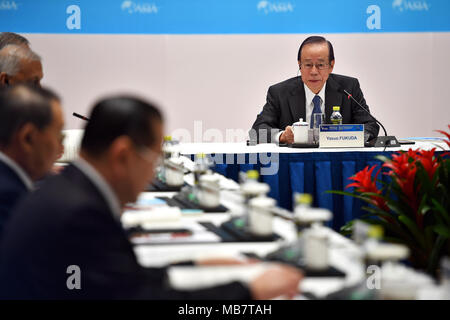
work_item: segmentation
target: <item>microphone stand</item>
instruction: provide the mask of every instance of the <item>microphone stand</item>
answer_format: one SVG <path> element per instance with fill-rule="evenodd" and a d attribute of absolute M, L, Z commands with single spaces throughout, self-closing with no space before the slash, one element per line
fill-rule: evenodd
<path fill-rule="evenodd" d="M 372 119 L 381 126 L 384 132 L 384 136 L 379 136 L 371 141 L 368 145 L 368 146 L 379 147 L 400 147 L 400 144 L 395 136 L 388 136 L 385 128 L 381 122 L 379 121 L 364 107 L 346 90 L 344 88 L 343 92 L 347 95 L 347 98 L 352 100 L 353 101 L 363 110 L 368 114 L 369 114 Z"/>
<path fill-rule="evenodd" d="M 83 120 L 88 121 L 89 121 L 89 118 L 86 117 L 77 113 L 73 112 L 73 113 L 72 115 Z"/>

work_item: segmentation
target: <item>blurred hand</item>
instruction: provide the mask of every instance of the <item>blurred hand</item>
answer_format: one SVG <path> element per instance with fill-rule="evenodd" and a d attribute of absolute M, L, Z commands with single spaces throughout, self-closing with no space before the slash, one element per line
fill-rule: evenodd
<path fill-rule="evenodd" d="M 66 167 L 59 165 L 53 165 L 50 172 L 52 174 L 58 174 L 62 172 L 62 170 Z"/>
<path fill-rule="evenodd" d="M 239 265 L 252 264 L 256 263 L 261 262 L 260 260 L 252 258 L 245 259 L 233 258 L 211 258 L 207 259 L 196 260 L 196 265 L 203 266 L 211 266 L 230 265 Z"/>
<path fill-rule="evenodd" d="M 282 143 L 290 144 L 294 143 L 294 136 L 293 131 L 291 126 L 286 126 L 285 131 L 280 135 L 279 142 Z"/>
<path fill-rule="evenodd" d="M 250 284 L 250 289 L 253 299 L 258 300 L 265 300 L 275 298 L 279 296 L 285 296 L 289 299 L 292 299 L 295 295 L 299 294 L 299 284 L 304 275 L 297 269 L 293 267 L 281 265 L 276 265 L 271 268 L 255 279 Z"/>

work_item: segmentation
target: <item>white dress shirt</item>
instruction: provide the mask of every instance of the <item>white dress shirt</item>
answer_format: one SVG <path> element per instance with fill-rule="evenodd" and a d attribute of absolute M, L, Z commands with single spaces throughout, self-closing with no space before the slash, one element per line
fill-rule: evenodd
<path fill-rule="evenodd" d="M 309 123 L 310 123 L 311 119 L 311 115 L 314 108 L 313 99 L 314 98 L 316 94 L 314 93 L 304 84 L 305 98 L 305 107 L 306 119 L 302 119 L 305 121 Z M 321 102 L 320 107 L 322 113 L 325 113 L 325 98 L 326 82 L 325 84 L 317 95 L 321 98 Z M 285 131 L 283 130 L 278 133 L 277 139 L 279 143 L 280 136 Z M 295 122 L 299 121 L 299 119 L 295 119 Z"/>
<path fill-rule="evenodd" d="M 114 216 L 119 222 L 121 215 L 122 211 L 120 203 L 116 195 L 110 186 L 102 176 L 98 173 L 96 169 L 83 159 L 79 158 L 73 162 L 74 167 L 75 166 L 86 175 L 89 180 L 94 184 L 103 196 Z"/>
<path fill-rule="evenodd" d="M 311 115 L 314 108 L 313 99 L 314 98 L 316 94 L 315 94 L 304 84 L 305 95 L 306 105 L 305 103 L 306 119 L 303 120 L 309 123 L 311 123 Z M 320 108 L 321 109 L 321 113 L 325 113 L 325 96 L 326 82 L 325 84 L 318 94 L 321 99 Z"/>

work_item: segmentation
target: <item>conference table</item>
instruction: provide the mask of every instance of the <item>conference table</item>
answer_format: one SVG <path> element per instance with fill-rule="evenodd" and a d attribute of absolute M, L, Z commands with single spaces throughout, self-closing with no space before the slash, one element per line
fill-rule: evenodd
<path fill-rule="evenodd" d="M 352 192 L 354 188 L 345 188 L 351 182 L 350 177 L 367 166 L 382 165 L 381 161 L 374 157 L 381 155 L 389 157 L 394 152 L 419 149 L 429 150 L 436 147 L 438 153 L 449 149 L 440 138 L 411 138 L 413 145 L 403 145 L 397 148 L 332 148 L 299 148 L 281 147 L 275 144 L 261 144 L 249 146 L 244 143 L 180 143 L 178 147 L 181 154 L 190 157 L 193 161 L 197 153 L 205 153 L 213 164 L 212 169 L 228 178 L 239 181 L 239 173 L 254 169 L 260 171 L 260 180 L 269 184 L 270 188 L 269 196 L 275 199 L 280 207 L 289 210 L 293 210 L 293 193 L 308 193 L 313 195 L 314 206 L 329 209 L 333 214 L 333 220 L 327 225 L 337 231 L 347 222 L 359 217 L 364 213 L 361 208 L 363 204 L 360 200 L 347 196 L 342 196 L 325 192 L 331 190 L 343 190 Z M 386 181 L 388 176 L 380 174 L 379 179 Z"/>
<path fill-rule="evenodd" d="M 232 259 L 244 259 L 250 253 L 255 256 L 263 258 L 268 254 L 282 247 L 291 245 L 297 240 L 297 231 L 292 222 L 274 216 L 273 231 L 281 236 L 278 240 L 253 242 L 245 241 L 235 241 L 227 242 L 208 237 L 197 237 L 193 241 L 177 238 L 170 240 L 150 237 L 147 241 L 132 242 L 139 263 L 145 267 L 155 267 L 168 266 L 168 280 L 171 286 L 180 290 L 193 290 L 222 284 L 233 281 L 248 283 L 272 266 L 274 262 L 266 261 L 249 264 L 204 266 L 176 265 L 187 260 L 234 258 Z M 357 299 L 357 293 L 365 290 L 376 297 L 395 299 L 441 299 L 445 296 L 444 287 L 437 286 L 432 278 L 401 264 L 391 263 L 384 264 L 381 269 L 382 283 L 381 291 L 367 291 L 366 268 L 364 262 L 364 248 L 326 226 L 321 227 L 328 240 L 328 260 L 330 266 L 346 275 L 340 277 L 332 274 L 325 276 L 315 276 L 306 274 L 299 286 L 299 294 L 294 298 L 302 300 L 331 298 L 337 299 L 337 292 L 348 292 L 340 298 Z M 169 215 L 169 206 L 159 203 L 155 206 L 155 210 L 147 215 L 150 220 L 139 222 L 144 229 L 188 228 L 203 236 L 210 231 L 202 227 L 202 223 L 211 223 L 218 226 L 232 218 L 241 216 L 244 212 L 243 202 L 237 189 L 230 190 L 233 183 L 229 183 L 230 189 L 221 191 L 221 203 L 230 210 L 224 213 L 205 213 L 179 210 L 177 215 Z M 138 203 L 147 204 L 161 197 L 173 197 L 176 192 L 145 192 L 140 195 Z M 136 214 L 136 211 L 129 211 L 122 216 L 123 223 Z M 353 288 L 353 294 L 348 295 L 349 288 Z M 166 220 L 160 218 L 171 216 Z M 193 180 L 187 177 L 186 182 Z"/>
<path fill-rule="evenodd" d="M 159 239 L 135 243 L 134 249 L 139 263 L 145 267 L 160 267 L 184 261 L 211 258 L 230 258 L 237 259 L 244 258 L 244 254 L 252 253 L 258 256 L 262 257 L 286 244 L 293 243 L 296 239 L 297 233 L 294 225 L 288 221 L 275 216 L 274 221 L 274 231 L 281 236 L 278 240 L 263 242 L 229 242 L 204 240 L 192 242 L 187 241 L 177 241 L 160 243 Z M 345 277 L 307 277 L 300 283 L 300 292 L 311 294 L 317 298 L 322 298 L 330 293 L 359 283 L 365 279 L 365 273 L 361 258 L 361 250 L 349 239 L 344 237 L 327 227 L 323 227 L 329 239 L 329 257 L 330 265 L 345 273 Z M 269 262 L 255 264 L 215 266 L 171 266 L 168 270 L 168 278 L 172 287 L 182 290 L 189 290 L 221 284 L 235 280 L 249 282 L 273 265 Z M 188 229 L 193 228 L 197 233 L 208 232 L 197 224 L 204 222 L 212 223 L 218 226 L 233 217 L 242 215 L 244 208 L 238 199 L 237 190 L 222 190 L 221 195 L 221 203 L 230 210 L 225 213 L 194 213 L 187 211 L 176 217 L 172 217 L 165 221 L 152 219 L 142 224 L 146 228 L 150 229 L 183 227 Z M 171 192 L 146 192 L 141 194 L 138 203 L 148 203 L 154 199 L 162 196 L 171 197 L 177 193 Z M 136 212 L 125 212 L 122 218 L 123 222 L 127 221 L 128 216 L 132 216 Z M 299 294 L 295 299 L 309 299 L 302 294 Z M 165 206 L 159 204 L 156 211 L 161 211 Z"/>
<path fill-rule="evenodd" d="M 293 210 L 293 196 L 295 192 L 313 194 L 314 206 L 329 209 L 333 214 L 333 220 L 327 225 L 337 231 L 346 223 L 364 214 L 361 201 L 352 197 L 332 194 L 325 192 L 331 190 L 343 190 L 351 192 L 355 189 L 345 187 L 351 182 L 349 178 L 367 166 L 380 165 L 381 161 L 375 158 L 378 154 L 390 157 L 392 153 L 411 149 L 421 149 L 428 150 L 435 148 L 438 153 L 449 149 L 441 138 L 407 138 L 416 144 L 410 145 L 403 145 L 397 148 L 339 148 L 297 148 L 281 147 L 275 144 L 260 144 L 249 147 L 245 142 L 209 143 L 189 143 L 181 141 L 177 147 L 181 154 L 186 156 L 193 160 L 198 153 L 204 153 L 213 163 L 212 169 L 228 178 L 238 182 L 240 172 L 245 172 L 251 169 L 259 170 L 261 181 L 268 183 L 270 187 L 269 196 L 276 199 L 278 206 L 288 210 Z M 58 161 L 65 162 L 73 160 L 77 157 L 83 130 L 65 130 L 66 135 L 64 156 Z M 385 181 L 389 178 L 385 175 L 379 175 L 379 179 Z"/>
<path fill-rule="evenodd" d="M 141 193 L 136 204 L 124 212 L 121 219 L 125 227 L 130 227 L 130 223 L 139 225 L 145 230 L 164 230 L 162 237 L 150 232 L 150 237 L 131 238 L 138 261 L 143 267 L 155 267 L 168 266 L 168 281 L 172 287 L 182 290 L 190 290 L 222 284 L 236 280 L 248 283 L 274 264 L 265 259 L 266 255 L 280 248 L 294 244 L 297 239 L 298 233 L 296 226 L 290 221 L 277 216 L 273 216 L 273 231 L 281 237 L 268 241 L 226 240 L 212 234 L 211 229 L 203 227 L 205 223 L 213 224 L 220 228 L 221 224 L 233 218 L 240 217 L 247 211 L 238 183 L 215 172 L 219 179 L 221 204 L 227 208 L 227 212 L 203 212 L 199 210 L 185 209 L 170 206 L 166 199 L 174 197 L 178 192 L 145 192 Z M 363 257 L 366 249 L 326 226 L 321 226 L 321 230 L 327 235 L 329 266 L 343 273 L 343 277 L 334 273 L 320 276 L 306 273 L 305 277 L 300 284 L 300 293 L 294 299 L 323 299 L 331 296 L 336 299 L 338 291 L 342 299 L 344 291 L 347 300 L 357 297 L 348 293 L 350 288 L 355 295 L 367 290 L 366 269 Z M 431 277 L 398 263 L 387 263 L 382 265 L 380 276 L 383 284 L 380 291 L 373 292 L 377 297 L 395 299 L 442 299 L 445 295 L 445 287 L 436 285 Z M 244 259 L 249 253 L 263 259 L 262 263 L 235 265 L 198 266 L 177 265 L 177 263 L 189 260 L 227 258 Z M 193 231 L 191 237 L 166 237 L 166 229 L 187 229 Z M 194 181 L 193 173 L 185 174 L 185 183 L 192 186 Z M 192 168 L 193 162 L 188 157 L 182 157 L 186 168 Z"/>

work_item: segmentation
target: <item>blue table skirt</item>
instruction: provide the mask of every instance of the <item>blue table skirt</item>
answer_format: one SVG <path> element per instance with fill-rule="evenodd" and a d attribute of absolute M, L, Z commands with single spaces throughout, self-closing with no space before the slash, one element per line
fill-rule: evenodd
<path fill-rule="evenodd" d="M 360 216 L 365 213 L 361 208 L 364 202 L 349 196 L 343 196 L 326 193 L 327 190 L 343 190 L 351 182 L 348 178 L 368 166 L 382 163 L 374 157 L 380 155 L 390 156 L 391 152 L 313 152 L 311 153 L 280 153 L 278 159 L 267 163 L 267 159 L 271 157 L 271 154 L 229 154 L 223 155 L 215 154 L 207 155 L 216 162 L 213 170 L 238 182 L 239 172 L 255 169 L 261 172 L 261 168 L 272 166 L 278 166 L 277 172 L 272 175 L 261 175 L 260 180 L 269 184 L 270 188 L 269 196 L 277 200 L 278 205 L 288 210 L 292 210 L 294 192 L 313 194 L 314 206 L 330 209 L 333 214 L 333 219 L 328 225 L 337 231 L 347 222 Z M 380 174 L 378 178 L 382 180 L 388 179 L 388 177 Z M 344 190 L 352 192 L 354 188 L 348 188 Z M 224 159 L 218 162 L 217 159 Z"/>

